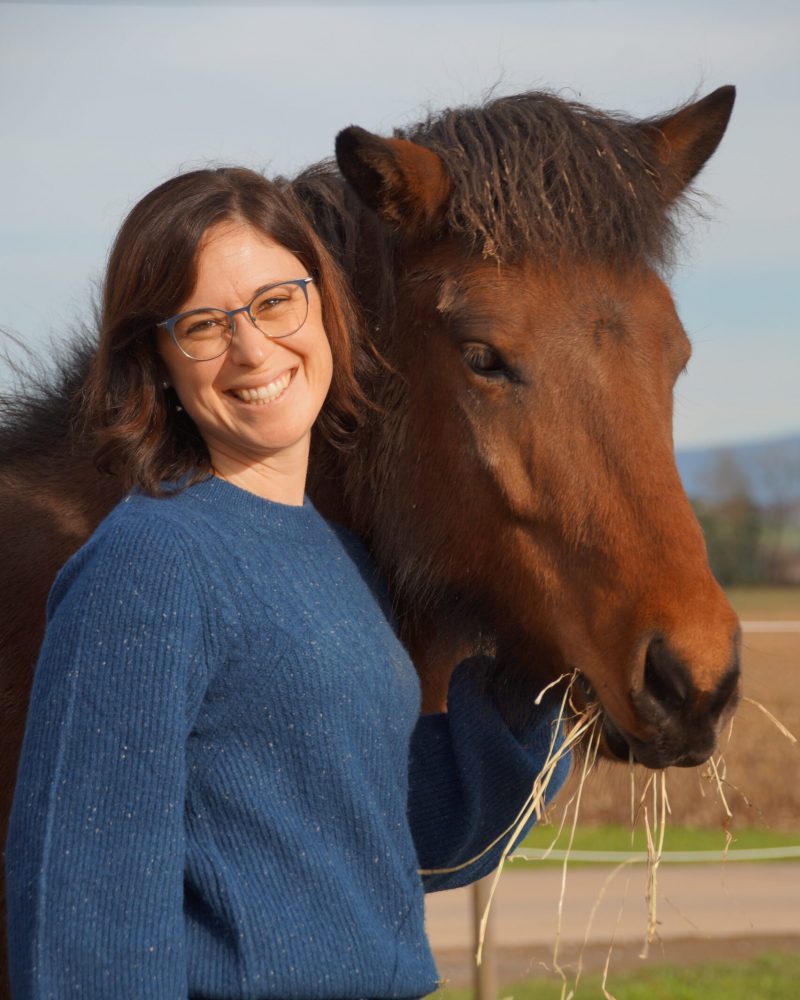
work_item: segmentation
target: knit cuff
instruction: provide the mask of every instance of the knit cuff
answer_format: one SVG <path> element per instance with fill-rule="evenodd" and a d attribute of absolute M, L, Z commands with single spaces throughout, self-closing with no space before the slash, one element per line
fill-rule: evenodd
<path fill-rule="evenodd" d="M 545 761 L 552 745 L 558 745 L 564 740 L 563 725 L 553 737 L 559 721 L 561 698 L 554 692 L 547 692 L 537 706 L 533 698 L 528 707 L 518 706 L 517 717 L 512 723 L 506 719 L 492 694 L 495 666 L 495 662 L 490 656 L 480 655 L 463 660 L 452 674 L 448 695 L 448 713 L 453 720 L 458 718 L 460 724 L 474 727 L 482 734 L 492 731 L 511 737 L 525 750 Z"/>

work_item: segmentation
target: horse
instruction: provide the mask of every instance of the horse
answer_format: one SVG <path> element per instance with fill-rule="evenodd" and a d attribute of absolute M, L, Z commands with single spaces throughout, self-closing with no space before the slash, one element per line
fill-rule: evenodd
<path fill-rule="evenodd" d="M 547 92 L 531 92 L 441 112 L 385 138 L 351 125 L 336 138 L 336 158 L 279 181 L 295 194 L 348 277 L 362 317 L 353 338 L 378 361 L 364 368 L 363 388 L 372 403 L 350 451 L 331 453 L 314 444 L 308 490 L 320 511 L 362 537 L 389 585 L 398 626 L 421 675 L 424 711 L 443 710 L 452 667 L 471 652 L 490 650 L 496 659 L 492 693 L 512 716 L 542 687 L 568 674 L 579 678 L 573 697 L 601 712 L 603 753 L 654 768 L 695 765 L 707 759 L 738 698 L 740 634 L 736 617 L 708 566 L 703 537 L 676 470 L 672 437 L 672 387 L 689 360 L 690 347 L 665 281 L 678 249 L 682 214 L 693 210 L 692 183 L 726 132 L 736 90 L 727 86 L 658 117 L 641 120 L 603 112 Z M 33 665 L 42 636 L 46 595 L 56 571 L 120 497 L 119 483 L 94 471 L 87 438 L 70 416 L 94 347 L 88 335 L 62 360 L 57 376 L 8 399 L 0 437 L 2 656 L 0 664 L 1 817 L 7 818 Z"/>

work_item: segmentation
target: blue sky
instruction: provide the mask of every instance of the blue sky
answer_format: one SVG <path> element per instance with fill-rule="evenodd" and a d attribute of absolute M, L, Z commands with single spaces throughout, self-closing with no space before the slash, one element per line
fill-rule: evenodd
<path fill-rule="evenodd" d="M 4 153 L 0 161 L 0 325 L 43 353 L 69 336 L 70 327 L 88 314 L 94 283 L 100 278 L 110 241 L 125 211 L 146 191 L 180 169 L 219 161 L 290 174 L 332 152 L 335 133 L 352 122 L 383 133 L 421 118 L 430 108 L 478 101 L 492 85 L 499 94 L 546 87 L 604 108 L 650 116 L 724 83 L 736 83 L 739 95 L 728 135 L 700 179 L 711 198 L 712 222 L 695 224 L 672 286 L 696 353 L 676 396 L 676 444 L 683 446 L 751 440 L 799 430 L 800 201 L 796 194 L 800 144 L 800 5 L 788 2 L 741 3 L 562 0 L 558 2 L 147 4 L 0 3 L 0 105 Z"/>

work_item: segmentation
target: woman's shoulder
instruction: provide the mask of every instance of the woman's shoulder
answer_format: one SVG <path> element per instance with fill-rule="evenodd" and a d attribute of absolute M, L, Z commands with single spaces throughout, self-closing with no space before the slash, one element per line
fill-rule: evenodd
<path fill-rule="evenodd" d="M 95 591 L 99 583 L 113 590 L 143 586 L 152 578 L 170 576 L 177 585 L 181 580 L 192 586 L 192 565 L 196 560 L 197 546 L 192 543 L 191 525 L 181 515 L 181 504 L 177 502 L 178 497 L 156 498 L 133 492 L 123 498 L 100 523 L 90 537 L 65 563 L 57 575 L 50 594 L 49 607 L 50 612 L 67 591 L 75 587 L 88 587 Z"/>
<path fill-rule="evenodd" d="M 324 519 L 327 526 L 340 545 L 355 563 L 367 569 L 376 570 L 375 564 L 363 541 L 354 532 L 335 521 Z"/>
<path fill-rule="evenodd" d="M 163 497 L 155 497 L 133 490 L 118 503 L 97 527 L 87 543 L 87 548 L 101 552 L 116 548 L 122 545 L 133 545 L 142 558 L 146 558 L 151 550 L 144 542 L 156 543 L 156 547 L 182 548 L 190 542 L 195 529 L 191 518 L 187 517 L 186 504 L 180 493 Z"/>
<path fill-rule="evenodd" d="M 394 609 L 388 582 L 381 569 L 362 539 L 349 529 L 333 521 L 326 521 L 327 525 L 336 539 L 340 547 L 355 567 L 379 604 L 387 620 L 394 625 Z"/>

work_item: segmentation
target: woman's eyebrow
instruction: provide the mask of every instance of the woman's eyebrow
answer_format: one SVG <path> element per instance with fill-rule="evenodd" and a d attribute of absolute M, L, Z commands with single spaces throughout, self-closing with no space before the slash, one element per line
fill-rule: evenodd
<path fill-rule="evenodd" d="M 249 297 L 244 299 L 242 304 L 247 304 L 264 291 L 272 287 L 276 287 L 289 281 L 291 279 L 275 279 L 266 282 L 255 289 Z M 213 306 L 206 303 L 202 305 L 196 306 L 183 310 L 183 312 L 191 312 L 206 309 L 217 308 L 222 309 L 222 306 Z"/>
<path fill-rule="evenodd" d="M 261 293 L 269 288 L 282 284 L 289 279 L 277 279 L 268 282 L 258 287 L 253 293 L 251 299 L 255 297 Z"/>

